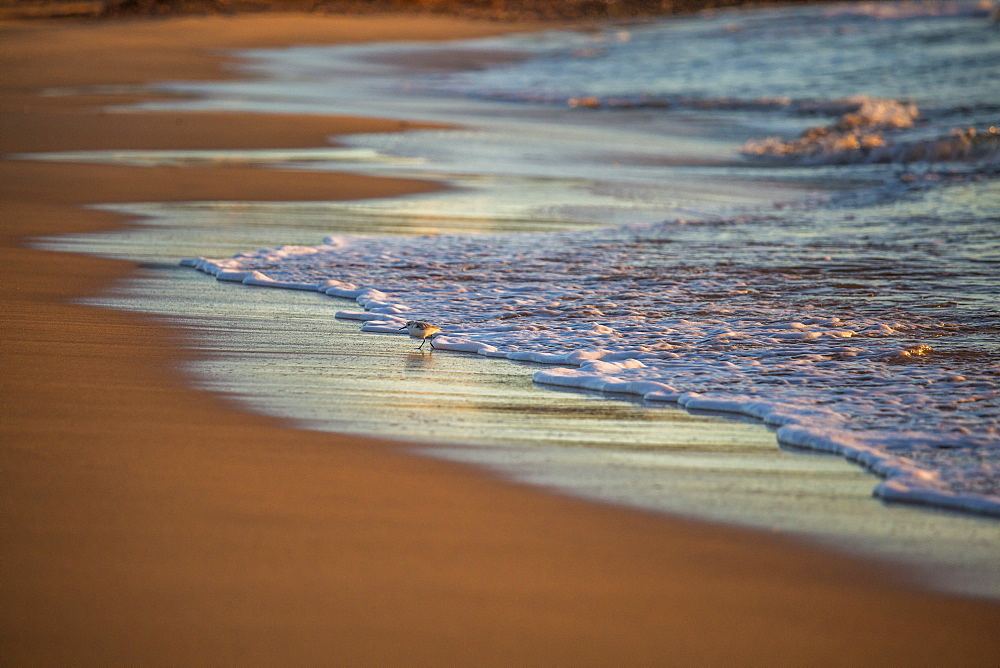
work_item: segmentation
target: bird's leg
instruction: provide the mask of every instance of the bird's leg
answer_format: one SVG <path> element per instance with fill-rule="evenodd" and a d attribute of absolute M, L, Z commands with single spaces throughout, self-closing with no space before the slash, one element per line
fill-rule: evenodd
<path fill-rule="evenodd" d="M 422 343 L 421 344 L 418 348 L 418 350 L 422 349 L 423 346 L 427 339 L 422 339 Z M 433 348 L 433 343 L 432 346 Z"/>

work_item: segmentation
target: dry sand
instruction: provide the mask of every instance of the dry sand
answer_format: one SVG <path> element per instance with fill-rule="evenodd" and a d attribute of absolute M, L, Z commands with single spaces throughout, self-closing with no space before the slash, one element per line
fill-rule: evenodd
<path fill-rule="evenodd" d="M 179 372 L 181 333 L 130 314 L 74 305 L 73 298 L 100 291 L 132 269 L 127 263 L 30 250 L 24 237 L 127 225 L 110 213 L 78 208 L 91 202 L 185 199 L 332 199 L 414 192 L 434 184 L 346 175 L 287 173 L 241 168 L 135 168 L 2 161 L 2 196 L 2 422 L 0 650 L 3 664 L 374 663 L 411 664 L 1000 664 L 1000 605 L 916 592 L 893 583 L 876 563 L 848 559 L 778 537 L 590 504 L 511 484 L 469 467 L 416 457 L 398 443 L 293 430 L 273 419 L 237 412 L 218 397 L 186 387 Z M 95 108 L 111 96 L 38 96 L 40 88 L 223 76 L 215 48 L 301 43 L 478 36 L 512 28 L 445 19 L 374 17 L 356 19 L 273 16 L 153 20 L 133 23 L 37 23 L 2 25 L 2 151 L 102 148 L 279 147 L 321 145 L 328 134 L 397 126 L 391 122 L 338 118 L 261 118 L 247 115 L 105 114 Z"/>

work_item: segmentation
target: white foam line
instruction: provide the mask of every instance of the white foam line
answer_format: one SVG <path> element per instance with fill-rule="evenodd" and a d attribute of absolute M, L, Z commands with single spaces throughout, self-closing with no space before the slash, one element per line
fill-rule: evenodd
<path fill-rule="evenodd" d="M 885 448 L 896 438 L 917 437 L 931 444 L 947 445 L 948 437 L 908 433 L 887 436 L 870 431 L 850 430 L 832 426 L 833 421 L 844 422 L 844 416 L 827 409 L 765 401 L 741 395 L 711 395 L 680 391 L 664 383 L 653 381 L 631 381 L 614 375 L 626 369 L 643 367 L 642 362 L 619 352 L 612 355 L 594 351 L 576 351 L 560 354 L 525 351 L 507 351 L 468 338 L 440 335 L 434 339 L 436 349 L 552 365 L 572 365 L 577 368 L 553 368 L 536 371 L 532 378 L 536 383 L 613 393 L 636 395 L 650 401 L 675 403 L 689 410 L 702 410 L 742 415 L 778 427 L 776 435 L 778 443 L 816 451 L 837 454 L 883 478 L 872 494 L 887 501 L 1000 517 L 1000 496 L 968 497 L 941 489 L 938 474 L 919 468 L 911 459 L 892 456 Z M 255 286 L 314 291 L 339 298 L 354 299 L 365 311 L 338 310 L 334 317 L 364 321 L 363 332 L 398 333 L 404 318 L 396 315 L 410 310 L 405 305 L 392 302 L 387 294 L 373 287 L 360 287 L 332 280 L 315 283 L 276 281 L 259 271 L 240 272 L 230 269 L 238 260 L 238 256 L 232 260 L 212 260 L 205 258 L 184 258 L 179 265 L 195 268 L 220 280 L 239 282 Z M 283 247 L 268 252 L 281 256 L 302 251 L 301 247 Z"/>

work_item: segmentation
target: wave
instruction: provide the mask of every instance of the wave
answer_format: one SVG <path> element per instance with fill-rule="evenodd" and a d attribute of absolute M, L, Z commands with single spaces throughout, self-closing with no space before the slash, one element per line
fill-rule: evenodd
<path fill-rule="evenodd" d="M 995 385 L 996 356 L 952 359 L 917 341 L 944 338 L 955 326 L 932 318 L 893 312 L 890 318 L 840 312 L 841 318 L 789 297 L 798 282 L 780 288 L 781 276 L 745 274 L 698 264 L 689 268 L 663 257 L 647 239 L 672 236 L 678 226 L 666 223 L 622 230 L 526 235 L 443 235 L 411 238 L 335 237 L 318 246 L 290 246 L 242 254 L 230 259 L 189 258 L 181 262 L 224 280 L 259 286 L 315 291 L 355 301 L 364 310 L 340 309 L 335 317 L 363 321 L 363 331 L 397 334 L 405 320 L 424 319 L 446 327 L 435 340 L 435 348 L 549 365 L 534 374 L 535 382 L 640 396 L 649 401 L 671 401 L 687 407 L 744 414 L 780 427 L 777 440 L 788 445 L 840 453 L 886 478 L 874 492 L 882 498 L 1000 516 L 1000 491 L 997 482 L 1000 389 Z M 779 289 L 784 296 L 770 307 L 761 291 Z"/>
<path fill-rule="evenodd" d="M 747 142 L 742 149 L 743 155 L 803 166 L 818 165 L 936 162 L 983 162 L 985 167 L 995 168 L 1000 160 L 1000 135 L 994 126 L 985 132 L 972 128 L 954 128 L 945 136 L 894 141 L 886 138 L 882 132 L 843 131 L 836 128 L 823 127 L 811 129 L 795 140 L 788 141 L 775 137 Z"/>
<path fill-rule="evenodd" d="M 832 123 L 809 128 L 796 138 L 790 139 L 775 136 L 747 141 L 739 152 L 746 157 L 767 160 L 774 163 L 804 166 L 929 162 L 984 162 L 989 167 L 1000 167 L 1000 131 L 996 125 L 981 129 L 974 127 L 950 128 L 935 136 L 926 136 L 927 130 L 916 136 L 909 136 L 903 131 L 915 129 L 922 114 L 914 102 L 859 95 L 830 100 L 777 97 L 743 98 L 635 95 L 631 96 L 554 96 L 536 93 L 490 94 L 489 99 L 526 103 L 563 105 L 579 110 L 646 110 L 669 109 L 717 111 L 778 111 L 797 116 L 837 116 Z"/>
<path fill-rule="evenodd" d="M 895 131 L 912 128 L 920 115 L 916 105 L 898 101 L 859 96 L 840 103 L 852 107 L 831 124 L 809 128 L 797 138 L 790 140 L 774 137 L 746 142 L 742 150 L 743 155 L 802 165 L 819 165 L 930 162 L 979 161 L 993 163 L 1000 160 L 1000 133 L 995 125 L 982 132 L 973 127 L 952 129 L 944 136 L 920 137 L 892 136 Z"/>

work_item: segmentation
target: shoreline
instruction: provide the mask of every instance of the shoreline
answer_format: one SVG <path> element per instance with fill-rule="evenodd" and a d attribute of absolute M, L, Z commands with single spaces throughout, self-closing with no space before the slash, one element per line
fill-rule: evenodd
<path fill-rule="evenodd" d="M 4 230 L 3 445 L 3 641 L 11 662 L 324 661 L 587 663 L 821 661 L 995 662 L 1000 605 L 918 592 L 886 581 L 877 564 L 834 555 L 778 537 L 589 503 L 518 485 L 474 468 L 414 456 L 402 445 L 381 440 L 306 432 L 262 416 L 237 412 L 224 399 L 187 387 L 177 368 L 185 357 L 183 332 L 132 314 L 73 304 L 133 270 L 129 263 L 25 249 L 22 238 L 121 226 L 120 217 L 80 206 L 86 203 L 183 199 L 327 199 L 386 196 L 438 187 L 425 182 L 241 168 L 137 168 L 3 161 Z M 141 147 L 198 148 L 211 136 L 225 144 L 253 135 L 262 148 L 286 148 L 291 141 L 311 142 L 368 122 L 314 118 L 307 130 L 278 120 L 263 130 L 248 115 L 224 114 L 216 121 L 191 115 L 107 114 L 75 108 L 97 98 L 37 97 L 35 88 L 139 83 L 149 79 L 222 76 L 202 49 L 330 40 L 473 36 L 512 28 L 447 19 L 371 18 L 351 20 L 285 17 L 260 39 L 261 18 L 181 19 L 122 25 L 4 27 L 11 73 L 3 95 L 4 153 L 13 135 L 21 152 L 36 146 L 119 148 L 124 136 Z M 167 132 L 171 124 L 186 119 L 201 131 Z M 85 136 L 89 117 L 107 125 L 101 133 Z M 232 127 L 232 135 L 218 137 L 210 124 Z M 113 67 L 129 55 L 135 68 Z"/>

